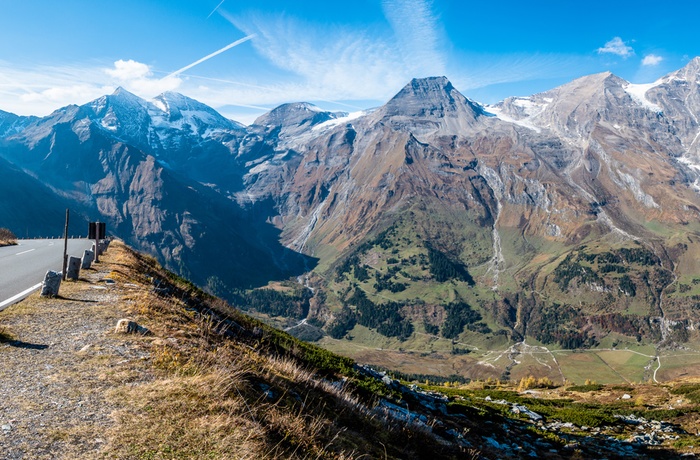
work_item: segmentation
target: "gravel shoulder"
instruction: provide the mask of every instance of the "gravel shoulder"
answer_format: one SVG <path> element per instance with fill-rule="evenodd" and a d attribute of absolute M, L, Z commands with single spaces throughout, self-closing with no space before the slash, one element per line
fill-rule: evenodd
<path fill-rule="evenodd" d="M 108 252 L 94 269 L 82 270 L 79 281 L 62 283 L 59 298 L 43 298 L 35 294 L 0 313 L 0 333 L 4 334 L 0 347 L 0 457 L 7 459 L 103 458 L 102 451 L 107 447 L 109 430 L 113 427 L 115 411 L 125 409 L 109 393 L 116 388 L 138 385 L 153 380 L 148 362 L 148 339 L 142 336 L 127 336 L 114 333 L 116 322 L 128 315 L 130 291 L 137 292 L 143 287 L 114 281 L 112 277 L 114 265 Z"/>

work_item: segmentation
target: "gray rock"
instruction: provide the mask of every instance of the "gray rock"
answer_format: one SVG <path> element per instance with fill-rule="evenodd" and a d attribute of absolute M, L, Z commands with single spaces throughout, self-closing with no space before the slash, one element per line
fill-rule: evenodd
<path fill-rule="evenodd" d="M 62 273 L 54 271 L 47 271 L 43 282 L 42 283 L 42 287 L 40 295 L 43 296 L 53 297 L 58 295 L 61 281 L 62 279 Z"/>
<path fill-rule="evenodd" d="M 92 266 L 91 265 L 94 260 L 94 252 L 86 249 L 84 252 L 82 259 L 81 269 L 88 269 Z"/>
<path fill-rule="evenodd" d="M 80 271 L 81 263 L 81 259 L 77 257 L 70 256 L 68 260 L 67 268 L 67 272 L 66 274 L 68 279 L 74 280 L 78 280 Z"/>
<path fill-rule="evenodd" d="M 127 319 L 120 319 L 115 328 L 115 333 L 128 334 L 137 334 L 146 335 L 150 333 L 148 329 L 140 325 L 134 321 Z"/>

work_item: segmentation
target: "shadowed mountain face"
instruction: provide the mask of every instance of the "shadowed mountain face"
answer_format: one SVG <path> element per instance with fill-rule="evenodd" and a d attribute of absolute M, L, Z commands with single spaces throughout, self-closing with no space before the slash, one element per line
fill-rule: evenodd
<path fill-rule="evenodd" d="M 138 248 L 155 255 L 170 267 L 201 285 L 209 285 L 214 289 L 254 286 L 302 272 L 314 264 L 310 258 L 296 254 L 281 245 L 278 240 L 278 230 L 263 221 L 259 222 L 223 194 L 216 191 L 212 181 L 236 176 L 233 156 L 225 143 L 240 135 L 240 126 L 223 118 L 210 108 L 182 96 L 165 93 L 150 104 L 121 89 L 110 96 L 106 96 L 81 107 L 66 107 L 43 119 L 30 120 L 24 129 L 3 139 L 1 154 L 15 165 L 4 174 L 3 184 L 27 174 L 39 178 L 42 187 L 34 187 L 25 180 L 11 196 L 32 196 L 42 189 L 54 199 L 45 201 L 47 219 L 53 213 L 63 214 L 67 206 L 90 218 L 106 220 L 110 232 Z M 2 217 L 24 215 L 24 201 L 17 200 L 7 204 L 13 210 Z M 18 227 L 18 234 L 24 234 L 24 221 L 15 217 L 5 225 Z M 30 234 L 45 234 L 41 226 L 30 226 Z"/>
<path fill-rule="evenodd" d="M 520 339 L 527 336 L 563 346 L 594 345 L 614 333 L 626 337 L 668 342 L 688 340 L 694 335 L 690 314 L 700 290 L 697 272 L 700 170 L 700 59 L 650 85 L 633 85 L 609 73 L 587 76 L 544 93 L 483 107 L 460 94 L 445 77 L 414 79 L 383 107 L 361 114 L 330 113 L 306 103 L 285 104 L 264 115 L 248 128 L 225 119 L 212 109 L 179 94 L 167 93 L 147 102 L 121 89 L 86 105 L 66 107 L 41 120 L 0 113 L 1 156 L 13 165 L 10 170 L 39 178 L 54 195 L 89 214 L 106 218 L 116 235 L 156 255 L 173 268 L 217 292 L 226 294 L 232 287 L 254 285 L 303 273 L 317 266 L 319 292 L 326 292 L 311 313 L 330 330 L 346 317 L 346 333 L 357 323 L 390 336 L 400 329 L 403 339 L 417 326 L 454 339 L 464 333 Z M 363 295 L 377 308 L 365 311 Z M 378 318 L 366 311 L 392 311 Z"/>
<path fill-rule="evenodd" d="M 37 237 L 57 237 L 63 235 L 65 224 L 65 210 L 72 207 L 72 202 L 59 196 L 51 189 L 38 180 L 2 159 L 0 159 L 0 213 L 0 225 L 10 225 L 18 238 Z M 80 214 L 72 214 L 71 219 L 74 224 L 71 228 L 76 230 L 71 235 L 86 235 L 88 218 Z"/>

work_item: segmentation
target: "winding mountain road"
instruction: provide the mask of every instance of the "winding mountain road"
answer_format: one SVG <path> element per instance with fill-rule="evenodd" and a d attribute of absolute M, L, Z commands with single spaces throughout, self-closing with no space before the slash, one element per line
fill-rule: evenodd
<path fill-rule="evenodd" d="M 64 243 L 63 239 L 38 239 L 36 240 L 18 240 L 18 245 L 0 248 L 0 311 L 25 297 L 35 290 L 39 288 L 47 270 L 61 271 L 62 267 Z M 68 244 L 68 254 L 81 257 L 85 249 L 90 249 L 93 241 L 86 239 L 69 239 Z"/>

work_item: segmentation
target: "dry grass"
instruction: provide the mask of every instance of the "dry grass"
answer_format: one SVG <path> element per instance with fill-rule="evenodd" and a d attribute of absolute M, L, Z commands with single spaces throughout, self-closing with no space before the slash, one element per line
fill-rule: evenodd
<path fill-rule="evenodd" d="M 109 392 L 108 398 L 113 404 L 124 407 L 115 413 L 116 424 L 109 432 L 109 442 L 103 453 L 106 458 L 169 458 L 258 459 L 288 458 L 309 459 L 396 458 L 416 457 L 421 450 L 435 452 L 433 439 L 407 429 L 406 425 L 374 414 L 371 400 L 361 400 L 339 376 L 320 375 L 319 371 L 300 361 L 301 351 L 292 346 L 291 354 L 281 353 L 265 334 L 258 331 L 253 320 L 235 314 L 225 305 L 166 273 L 152 259 L 137 255 L 116 242 L 110 250 L 111 278 L 133 288 L 123 298 L 123 304 L 130 317 L 149 328 L 153 334 L 149 340 L 149 364 L 155 378 L 148 383 L 119 385 Z M 225 310 L 235 316 L 227 318 L 217 311 Z"/>

